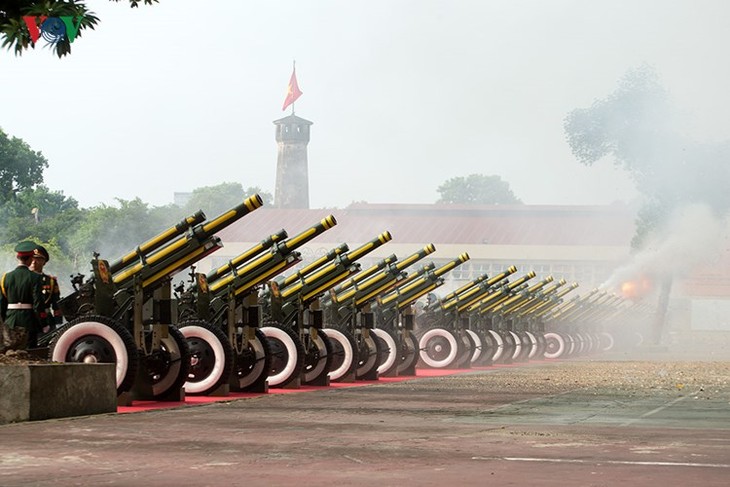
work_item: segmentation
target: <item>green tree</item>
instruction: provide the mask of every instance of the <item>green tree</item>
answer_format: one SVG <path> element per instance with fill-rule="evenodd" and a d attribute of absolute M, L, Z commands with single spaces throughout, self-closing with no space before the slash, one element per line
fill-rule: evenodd
<path fill-rule="evenodd" d="M 39 16 L 60 18 L 70 17 L 76 32 L 69 35 L 68 28 L 59 24 L 61 31 L 66 33 L 61 40 L 52 45 L 59 58 L 71 53 L 71 44 L 77 37 L 81 37 L 84 30 L 88 28 L 93 30 L 100 21 L 93 12 L 89 11 L 84 0 L 5 0 L 0 6 L 0 36 L 4 39 L 2 45 L 15 51 L 16 55 L 22 54 L 25 50 L 35 47 L 31 33 L 24 17 L 28 16 L 41 17 Z M 151 5 L 159 0 L 129 0 L 130 7 L 136 7 L 141 3 Z M 45 27 L 52 33 L 55 27 L 49 24 Z M 40 29 L 42 24 L 36 20 L 36 25 Z M 44 41 L 40 37 L 36 43 Z M 116 2 L 121 0 L 110 0 Z"/>
<path fill-rule="evenodd" d="M 169 221 L 161 221 L 159 212 L 150 209 L 149 205 L 138 198 L 131 200 L 125 200 L 117 198 L 118 207 L 103 204 L 86 210 L 85 218 L 75 229 L 70 237 L 72 258 L 78 264 L 83 264 L 90 261 L 94 252 L 99 253 L 103 258 L 112 261 L 137 247 L 141 243 L 149 239 L 170 225 Z"/>
<path fill-rule="evenodd" d="M 78 203 L 75 199 L 67 197 L 60 191 L 52 191 L 43 185 L 39 185 L 35 188 L 18 191 L 16 197 L 10 200 L 0 207 L 0 242 L 9 244 L 13 244 L 25 239 L 32 239 L 41 242 L 55 242 L 65 253 L 70 250 L 69 238 L 71 229 L 76 228 L 83 219 L 83 211 L 78 207 Z"/>
<path fill-rule="evenodd" d="M 437 203 L 478 204 L 521 204 L 522 202 L 515 196 L 507 182 L 502 180 L 500 176 L 493 175 L 489 176 L 478 174 L 472 174 L 466 177 L 456 177 L 449 179 L 437 188 L 440 197 Z"/>
<path fill-rule="evenodd" d="M 0 205 L 14 198 L 18 191 L 30 189 L 43 182 L 43 170 L 48 167 L 48 162 L 41 152 L 33 151 L 26 142 L 19 138 L 13 137 L 11 138 L 0 128 Z"/>
<path fill-rule="evenodd" d="M 202 209 L 208 218 L 213 218 L 235 206 L 241 203 L 245 197 L 251 196 L 257 193 L 262 197 L 265 205 L 270 205 L 273 199 L 270 193 L 263 192 L 257 187 L 251 187 L 244 189 L 240 183 L 230 182 L 226 182 L 213 186 L 207 186 L 194 189 L 190 199 L 184 206 L 186 213 L 190 213 Z"/>

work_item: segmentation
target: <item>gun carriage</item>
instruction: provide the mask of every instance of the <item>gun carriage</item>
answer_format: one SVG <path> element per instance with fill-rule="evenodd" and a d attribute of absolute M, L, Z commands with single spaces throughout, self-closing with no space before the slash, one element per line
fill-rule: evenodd
<path fill-rule="evenodd" d="M 94 276 L 84 282 L 84 275 L 78 274 L 71 279 L 75 292 L 61 299 L 60 306 L 67 324 L 43 338 L 49 345 L 49 356 L 55 362 L 111 362 L 116 364 L 117 391 L 120 395 L 130 391 L 135 398 L 142 398 L 179 400 L 184 394 L 182 387 L 187 379 L 190 365 L 189 347 L 181 332 L 174 325 L 174 306 L 171 287 L 172 276 L 202 259 L 223 246 L 215 234 L 262 205 L 260 195 L 254 195 L 211 221 L 205 221 L 205 215 L 199 211 L 110 264 L 96 253 L 91 263 Z"/>
<path fill-rule="evenodd" d="M 353 276 L 361 269 L 356 261 L 392 239 L 391 234 L 386 231 L 366 243 L 351 251 L 345 243 L 294 274 L 269 281 L 269 291 L 264 293 L 261 300 L 266 317 L 264 330 L 272 348 L 282 351 L 273 362 L 269 379 L 270 385 L 296 387 L 300 384 L 328 385 L 334 360 L 333 347 L 328 333 L 334 335 L 343 330 L 329 329 L 325 331 L 323 310 L 321 304 L 322 296 L 340 283 Z M 347 337 L 345 342 L 338 342 L 344 349 L 352 345 L 353 337 Z M 351 369 L 351 364 L 338 364 L 338 368 Z M 300 354 L 296 347 L 298 342 L 305 349 Z M 350 358 L 354 357 L 354 351 L 349 351 Z"/>

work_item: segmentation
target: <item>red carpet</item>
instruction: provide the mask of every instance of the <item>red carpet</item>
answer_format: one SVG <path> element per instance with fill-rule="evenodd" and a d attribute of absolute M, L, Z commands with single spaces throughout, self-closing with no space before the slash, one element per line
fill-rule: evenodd
<path fill-rule="evenodd" d="M 491 367 L 483 367 L 471 369 L 418 369 L 415 376 L 382 377 L 373 381 L 359 381 L 347 383 L 343 382 L 334 382 L 327 386 L 302 386 L 298 388 L 269 388 L 269 394 L 283 394 L 298 393 L 335 388 L 344 388 L 357 387 L 383 383 L 395 383 L 422 377 L 435 377 L 451 375 L 467 372 L 471 370 L 485 370 Z M 222 402 L 262 396 L 267 393 L 241 392 L 233 392 L 226 396 L 186 396 L 184 402 L 144 401 L 133 401 L 132 406 L 118 406 L 117 413 L 129 413 L 145 411 L 165 409 L 217 402 Z"/>

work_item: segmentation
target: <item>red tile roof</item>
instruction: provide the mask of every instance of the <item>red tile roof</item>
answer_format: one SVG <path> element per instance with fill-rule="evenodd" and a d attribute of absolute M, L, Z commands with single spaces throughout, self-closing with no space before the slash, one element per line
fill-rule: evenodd
<path fill-rule="evenodd" d="M 410 205 L 354 204 L 344 209 L 288 209 L 262 208 L 244 217 L 218 234 L 224 242 L 257 242 L 282 228 L 286 229 L 290 237 L 314 225 L 331 213 L 339 223 L 317 239 L 329 242 L 363 243 L 370 240 L 385 230 L 391 231 L 393 242 L 406 243 L 519 245 L 628 246 L 634 234 L 634 210 L 624 205 L 596 206 L 548 206 L 514 205 L 475 206 L 459 205 Z"/>

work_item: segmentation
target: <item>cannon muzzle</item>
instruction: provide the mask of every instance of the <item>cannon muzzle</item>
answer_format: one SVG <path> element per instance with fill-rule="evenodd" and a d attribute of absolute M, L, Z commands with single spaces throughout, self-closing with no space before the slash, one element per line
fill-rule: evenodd
<path fill-rule="evenodd" d="M 382 233 L 375 238 L 352 251 L 346 252 L 339 255 L 332 262 L 302 278 L 297 283 L 292 285 L 281 291 L 281 298 L 288 299 L 301 292 L 301 299 L 307 300 L 324 291 L 335 286 L 358 270 L 349 268 L 358 259 L 386 243 L 392 239 L 391 234 L 387 231 Z"/>
<path fill-rule="evenodd" d="M 237 268 L 243 263 L 248 261 L 265 250 L 271 248 L 275 243 L 287 238 L 288 234 L 284 229 L 282 229 L 263 240 L 255 246 L 230 260 L 228 263 L 210 272 L 207 276 L 207 280 L 208 284 L 211 284 L 221 277 Z"/>
<path fill-rule="evenodd" d="M 247 198 L 240 204 L 208 223 L 201 223 L 195 226 L 184 236 L 180 237 L 146 257 L 146 259 L 113 275 L 113 281 L 118 287 L 130 284 L 134 276 L 144 272 L 143 287 L 149 287 L 208 255 L 222 246 L 218 238 L 213 238 L 215 233 L 225 228 L 250 212 L 260 207 L 263 203 L 261 197 L 257 194 Z"/>
<path fill-rule="evenodd" d="M 185 219 L 144 243 L 140 245 L 133 251 L 127 254 L 109 265 L 109 271 L 113 274 L 119 271 L 136 260 L 143 259 L 150 253 L 161 247 L 181 235 L 191 227 L 205 220 L 205 215 L 202 211 L 198 211 Z"/>
<path fill-rule="evenodd" d="M 277 275 L 296 264 L 300 261 L 299 254 L 293 255 L 295 250 L 336 225 L 335 216 L 329 215 L 316 224 L 304 231 L 288 239 L 274 243 L 270 252 L 262 255 L 243 267 L 235 269 L 235 271 L 216 281 L 211 286 L 211 292 L 217 293 L 226 286 L 233 284 L 236 296 L 248 291 L 257 285 Z"/>

